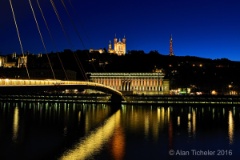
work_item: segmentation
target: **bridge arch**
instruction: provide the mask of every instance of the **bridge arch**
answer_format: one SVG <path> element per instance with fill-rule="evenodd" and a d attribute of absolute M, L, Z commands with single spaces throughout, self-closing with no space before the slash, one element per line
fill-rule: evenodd
<path fill-rule="evenodd" d="M 94 82 L 84 81 L 71 81 L 53 80 L 49 79 L 43 80 L 39 80 L 29 79 L 31 80 L 23 79 L 0 79 L 0 94 L 23 94 L 27 92 L 41 92 L 47 90 L 51 90 L 55 89 L 58 90 L 75 89 L 79 89 L 81 90 L 86 89 L 90 89 L 98 91 L 102 91 L 102 92 L 111 94 L 113 98 L 112 97 L 112 101 L 114 100 L 120 102 L 123 98 L 123 96 L 121 92 L 115 89 L 105 85 Z"/>

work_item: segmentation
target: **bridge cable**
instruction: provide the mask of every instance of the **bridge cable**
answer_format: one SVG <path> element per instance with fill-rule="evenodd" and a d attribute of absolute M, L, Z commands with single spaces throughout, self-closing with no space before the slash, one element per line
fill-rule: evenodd
<path fill-rule="evenodd" d="M 85 28 L 83 23 L 82 23 L 80 19 L 81 19 L 73 5 L 71 1 L 72 0 L 68 0 L 69 5 L 70 3 L 71 9 L 75 14 L 75 16 L 76 16 L 81 28 L 82 28 L 83 31 L 86 35 L 86 37 L 90 43 L 90 46 L 92 46 L 92 42 L 91 39 L 90 39 L 88 34 L 86 34 L 87 32 Z"/>
<path fill-rule="evenodd" d="M 71 23 L 73 27 L 75 32 L 76 32 L 77 36 L 82 44 L 84 49 L 85 48 L 86 48 L 81 37 L 75 24 L 71 17 L 71 16 L 63 0 L 61 0 L 61 2 L 68 16 L 68 18 L 69 18 Z M 83 67 L 81 62 L 78 57 L 74 52 L 73 54 L 74 54 L 76 58 L 76 62 L 77 60 L 78 62 L 81 66 L 82 67 Z M 96 70 L 94 64 L 93 66 L 94 70 Z M 87 78 L 85 75 L 85 80 L 87 80 Z M 89 59 L 90 59 L 89 55 L 87 54 Z M 85 70 L 84 73 L 85 74 L 86 74 Z"/>
<path fill-rule="evenodd" d="M 55 74 L 53 70 L 51 62 L 47 52 L 46 45 L 45 45 L 43 37 L 38 23 L 34 10 L 32 6 L 31 0 L 29 0 L 29 4 L 32 11 L 33 16 L 38 30 L 39 35 L 41 39 L 41 41 L 45 50 L 48 61 L 49 64 L 53 75 L 53 78 L 56 79 Z"/>
<path fill-rule="evenodd" d="M 81 27 L 84 31 L 84 33 L 85 33 L 87 38 L 90 43 L 91 46 L 93 46 L 92 43 L 91 38 L 90 40 L 88 33 L 87 35 L 87 31 L 86 31 L 84 26 L 80 19 L 81 19 L 78 15 L 76 9 L 72 3 L 71 0 L 68 0 L 68 2 L 70 5 L 72 10 L 73 10 L 79 21 L 79 23 Z M 88 52 L 88 57 L 90 57 L 89 54 Z M 99 58 L 99 56 L 97 55 L 98 60 Z M 104 67 L 103 69 L 105 71 L 106 71 Z M 98 71 L 96 69 L 93 70 Z"/>
<path fill-rule="evenodd" d="M 18 28 L 18 24 L 17 23 L 15 14 L 14 9 L 12 3 L 12 2 L 13 1 L 9 0 L 10 5 L 13 17 L 14 22 L 16 29 L 17 34 L 19 43 L 20 43 L 21 53 L 22 51 L 23 58 L 25 57 L 22 43 L 19 30 Z M 30 78 L 30 77 L 27 65 L 25 62 L 25 59 L 23 59 L 23 64 L 25 65 L 26 70 L 28 78 L 29 80 Z"/>
<path fill-rule="evenodd" d="M 64 2 L 64 0 L 61 0 L 61 2 L 67 14 L 69 19 L 70 19 L 70 21 L 73 27 L 75 32 L 76 32 L 77 36 L 82 44 L 84 49 L 85 48 L 86 48 L 84 43 L 76 26 L 67 8 Z M 96 69 L 93 63 L 91 63 L 95 72 L 96 72 Z M 89 54 L 87 54 L 89 59 L 90 59 L 90 58 Z M 78 59 L 80 63 L 81 63 L 79 59 Z"/>
<path fill-rule="evenodd" d="M 39 2 L 39 0 L 37 0 L 37 4 L 40 11 L 42 17 L 44 21 L 46 27 L 48 31 L 48 33 L 51 39 L 53 45 L 55 49 L 56 50 L 57 50 L 56 47 L 57 49 L 56 44 L 56 42 L 54 40 L 49 27 L 43 12 L 41 6 Z M 59 60 L 62 68 L 64 72 L 65 76 L 65 77 L 68 81 L 68 77 L 62 61 L 60 57 L 58 52 L 56 53 Z"/>
<path fill-rule="evenodd" d="M 54 11 L 59 23 L 60 23 L 61 28 L 69 44 L 72 46 L 72 43 L 69 37 L 66 32 L 62 23 L 62 21 L 60 17 L 56 7 L 53 1 L 54 0 L 50 0 L 52 6 Z M 84 70 L 82 65 L 77 58 L 77 56 L 75 54 L 77 53 L 73 52 L 74 57 L 81 72 L 84 79 L 87 80 L 86 73 L 85 75 L 85 70 Z"/>
<path fill-rule="evenodd" d="M 85 48 L 86 48 L 84 43 L 81 37 L 75 24 L 72 18 L 71 17 L 71 16 L 64 2 L 64 0 L 61 0 L 61 2 L 68 16 L 68 18 L 69 18 L 71 23 L 73 27 L 75 32 L 76 32 L 79 39 L 84 49 Z"/>
<path fill-rule="evenodd" d="M 73 45 L 73 44 L 66 32 L 63 26 L 61 19 L 59 15 L 56 7 L 54 2 L 51 0 L 50 0 L 55 12 L 57 16 L 63 31 L 66 38 L 67 38 L 68 42 L 72 47 Z M 87 77 L 84 69 L 81 62 L 78 58 L 75 52 L 73 52 L 74 59 L 75 59 L 78 66 L 84 79 L 87 80 Z"/>

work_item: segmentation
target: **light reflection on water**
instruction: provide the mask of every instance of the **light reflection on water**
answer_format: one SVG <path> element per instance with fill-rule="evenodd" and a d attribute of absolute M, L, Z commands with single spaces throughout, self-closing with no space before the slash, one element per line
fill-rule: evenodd
<path fill-rule="evenodd" d="M 234 141 L 234 121 L 232 111 L 229 111 L 228 120 L 228 130 L 229 144 L 232 144 Z"/>
<path fill-rule="evenodd" d="M 171 107 L 144 105 L 146 106 L 134 105 L 122 105 L 121 109 L 115 112 L 111 112 L 111 106 L 104 104 L 87 104 L 65 103 L 35 102 L 31 103 L 2 103 L 0 107 L 0 148 L 0 159 L 15 159 L 20 157 L 27 159 L 117 159 L 146 159 L 169 158 L 168 149 L 180 150 L 203 149 L 232 149 L 236 155 L 238 154 L 240 133 L 239 127 L 239 108 L 230 106 L 177 106 Z"/>
<path fill-rule="evenodd" d="M 12 138 L 15 143 L 17 140 L 18 133 L 19 127 L 19 110 L 17 106 L 14 108 L 13 126 L 13 137 Z"/>
<path fill-rule="evenodd" d="M 66 160 L 73 159 L 84 159 L 88 158 L 93 154 L 94 154 L 99 151 L 102 147 L 112 136 L 115 129 L 115 127 L 119 126 L 120 120 L 120 110 L 119 110 L 106 121 L 103 125 L 96 129 L 89 135 L 85 137 L 76 144 L 73 149 L 67 150 L 60 159 Z"/>

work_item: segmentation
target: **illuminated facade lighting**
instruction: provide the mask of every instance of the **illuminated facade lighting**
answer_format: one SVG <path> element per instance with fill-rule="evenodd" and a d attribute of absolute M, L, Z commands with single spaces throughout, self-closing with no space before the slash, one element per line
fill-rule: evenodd
<path fill-rule="evenodd" d="M 169 94 L 169 80 L 164 79 L 165 74 L 162 72 L 151 72 L 147 73 L 88 73 L 90 76 L 90 81 L 108 86 L 119 91 L 123 93 L 130 94 L 143 94 L 147 95 L 162 94 Z"/>

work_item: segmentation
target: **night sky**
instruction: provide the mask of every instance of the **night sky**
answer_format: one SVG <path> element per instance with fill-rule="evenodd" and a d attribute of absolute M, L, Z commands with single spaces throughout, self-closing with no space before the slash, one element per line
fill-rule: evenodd
<path fill-rule="evenodd" d="M 166 55 L 169 53 L 169 42 L 170 36 L 172 33 L 174 54 L 178 56 L 194 56 L 213 59 L 220 58 L 227 58 L 234 61 L 240 61 L 240 0 L 123 0 L 119 1 L 109 0 L 38 0 L 43 14 L 42 15 L 36 0 L 30 0 L 33 9 L 36 16 L 35 22 L 33 13 L 28 0 L 11 0 L 24 52 L 28 51 L 35 54 L 40 53 L 60 51 L 67 49 L 74 50 L 107 48 L 110 40 L 113 41 L 115 34 L 118 39 L 125 35 L 127 40 L 127 50 L 142 50 L 147 53 L 155 49 L 160 53 Z M 0 1 L 0 54 L 4 55 L 15 52 L 21 55 L 21 49 L 16 30 L 9 0 Z M 40 30 L 37 29 L 36 20 Z M 54 3 L 53 7 L 51 1 Z"/>

